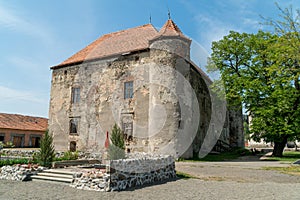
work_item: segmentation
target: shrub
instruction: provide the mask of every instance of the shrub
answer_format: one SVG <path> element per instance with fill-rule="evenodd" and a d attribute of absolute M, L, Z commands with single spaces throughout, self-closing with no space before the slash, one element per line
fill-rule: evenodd
<path fill-rule="evenodd" d="M 65 152 L 64 153 L 64 154 L 62 158 L 62 160 L 74 160 L 78 159 L 78 151 L 73 152 L 69 151 Z"/>
<path fill-rule="evenodd" d="M 47 130 L 40 143 L 40 150 L 37 155 L 37 159 L 39 164 L 43 166 L 50 167 L 53 160 L 54 160 L 55 154 L 53 143 L 53 137 L 48 134 L 48 130 Z"/>
<path fill-rule="evenodd" d="M 21 159 L 14 159 L 0 160 L 0 167 L 7 165 L 22 164 L 28 164 L 29 160 L 28 159 L 24 159 L 25 158 Z"/>
<path fill-rule="evenodd" d="M 14 146 L 14 144 L 10 141 L 9 141 L 5 143 L 4 144 L 1 140 L 0 145 L 0 150 L 2 146 L 2 148 L 13 148 Z"/>
<path fill-rule="evenodd" d="M 112 160 L 122 159 L 125 158 L 125 146 L 124 135 L 119 127 L 118 127 L 116 123 L 113 127 L 110 139 L 112 144 L 109 144 L 108 151 L 108 158 Z"/>

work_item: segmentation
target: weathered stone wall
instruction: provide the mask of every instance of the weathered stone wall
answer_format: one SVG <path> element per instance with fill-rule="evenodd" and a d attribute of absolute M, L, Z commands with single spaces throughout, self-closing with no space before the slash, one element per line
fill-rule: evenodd
<path fill-rule="evenodd" d="M 107 192 L 111 190 L 110 185 L 110 174 L 103 172 L 100 170 L 90 170 L 90 171 L 83 173 L 75 173 L 73 176 L 73 182 L 69 185 L 72 187 L 78 189 L 88 190 L 101 191 L 105 191 Z"/>
<path fill-rule="evenodd" d="M 204 77 L 192 67 L 191 66 L 190 73 L 190 82 L 197 96 L 198 103 L 199 105 L 200 119 L 196 136 L 194 139 L 193 144 L 193 154 L 197 156 L 200 149 L 206 135 L 211 118 L 212 111 L 211 108 L 211 102 L 210 95 L 208 87 L 209 87 L 206 82 Z"/>
<path fill-rule="evenodd" d="M 173 138 L 178 128 L 179 116 L 176 94 L 170 92 L 177 84 L 173 72 L 167 70 L 175 68 L 176 60 L 173 54 L 165 52 L 166 56 L 162 56 L 162 52 L 154 54 L 148 51 L 140 53 L 117 57 L 113 59 L 102 60 L 89 63 L 84 63 L 78 66 L 74 66 L 53 70 L 49 118 L 49 126 L 50 132 L 54 137 L 54 143 L 56 150 L 67 151 L 71 141 L 75 141 L 79 150 L 96 152 L 103 151 L 106 131 L 111 131 L 111 128 L 116 121 L 121 128 L 123 120 L 133 120 L 133 138 L 127 145 L 127 149 L 133 152 L 138 151 L 151 152 L 160 151 L 159 147 L 165 146 Z M 124 82 L 134 80 L 134 97 L 131 99 L 124 99 Z M 71 117 L 79 117 L 80 122 L 78 134 L 69 134 L 69 122 Z M 80 87 L 81 97 L 79 104 L 71 104 L 71 87 Z M 160 106 L 164 107 L 166 116 L 159 114 L 155 111 L 160 110 Z M 157 81 L 163 85 L 151 84 L 152 79 L 159 79 Z M 165 120 L 167 121 L 160 126 L 157 122 Z M 165 76 L 161 76 L 161 70 L 164 71 Z M 160 66 L 163 64 L 164 68 Z"/>
<path fill-rule="evenodd" d="M 138 158 L 132 158 L 121 160 L 115 160 L 109 161 L 109 165 L 106 172 L 99 170 L 92 170 L 88 172 L 84 173 L 78 173 L 74 175 L 74 180 L 70 186 L 79 189 L 102 191 L 118 191 L 133 187 L 142 186 L 146 184 L 151 184 L 157 182 L 165 181 L 176 177 L 175 166 L 175 162 L 173 157 L 169 156 L 152 156 L 143 154 Z"/>
<path fill-rule="evenodd" d="M 123 190 L 127 188 L 134 187 L 166 180 L 171 179 L 176 177 L 175 167 L 175 163 L 174 159 L 170 156 L 160 156 L 158 157 L 146 157 L 138 159 L 114 160 L 110 162 L 111 178 L 110 176 L 111 182 L 111 190 Z"/>
<path fill-rule="evenodd" d="M 14 158 L 32 158 L 34 154 L 38 153 L 39 151 L 39 149 L 34 150 L 20 149 L 15 149 L 5 148 L 7 149 L 2 149 L 1 152 L 3 155 L 3 157 Z M 78 154 L 78 159 L 98 160 L 102 160 L 103 154 L 100 152 L 85 152 L 79 151 Z M 59 158 L 63 157 L 65 152 L 63 151 L 56 151 L 55 153 L 55 157 Z"/>
<path fill-rule="evenodd" d="M 34 150 L 18 149 L 13 149 L 5 148 L 7 149 L 2 149 L 1 152 L 5 157 L 20 157 L 29 158 L 33 156 L 33 154 L 37 153 L 40 150 Z"/>
<path fill-rule="evenodd" d="M 70 141 L 75 141 L 79 150 L 98 151 L 104 148 L 104 143 L 106 135 L 106 131 L 110 132 L 114 123 L 118 123 L 121 128 L 122 121 L 127 117 L 134 118 L 133 125 L 133 133 L 142 132 L 140 127 L 143 127 L 143 132 L 147 133 L 148 129 L 147 123 L 148 121 L 148 96 L 149 92 L 147 84 L 143 84 L 142 81 L 147 83 L 148 75 L 140 65 L 147 62 L 149 52 L 147 52 L 123 57 L 118 57 L 90 63 L 84 63 L 79 66 L 73 66 L 55 70 L 53 71 L 49 119 L 49 128 L 54 137 L 54 142 L 56 150 L 68 150 Z M 134 80 L 134 99 L 124 99 L 124 82 Z M 69 122 L 71 117 L 79 117 L 80 122 L 79 127 L 78 134 L 69 135 Z M 71 87 L 80 87 L 80 102 L 76 104 L 71 103 Z"/>
<path fill-rule="evenodd" d="M 39 172 L 43 171 L 46 168 L 36 165 L 27 165 L 26 164 L 22 165 L 6 166 L 1 167 L 0 170 L 0 179 L 11 180 L 20 181 L 24 181 L 29 180 L 31 175 L 35 175 Z"/>
<path fill-rule="evenodd" d="M 178 37 L 161 37 L 151 41 L 150 47 L 151 49 L 155 49 L 167 52 L 181 57 L 187 60 L 191 59 L 190 58 L 190 47 L 191 41 L 189 40 Z"/>

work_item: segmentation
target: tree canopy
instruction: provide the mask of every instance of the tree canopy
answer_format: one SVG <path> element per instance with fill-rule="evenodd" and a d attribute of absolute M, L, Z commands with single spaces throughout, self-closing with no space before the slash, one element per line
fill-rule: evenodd
<path fill-rule="evenodd" d="M 221 81 L 215 83 L 214 87 L 218 89 L 220 84 L 224 85 L 226 97 L 230 105 L 243 105 L 253 118 L 250 130 L 255 140 L 263 139 L 267 142 L 274 142 L 273 156 L 281 156 L 287 140 L 292 140 L 299 136 L 300 118 L 300 67 L 299 63 L 300 53 L 300 25 L 299 21 L 300 15 L 298 10 L 296 18 L 293 18 L 292 9 L 282 9 L 278 7 L 281 13 L 282 21 L 274 21 L 266 18 L 266 24 L 274 27 L 274 32 L 259 31 L 255 34 L 231 32 L 221 40 L 212 44 L 212 53 L 207 68 L 211 71 L 219 70 L 221 74 Z"/>

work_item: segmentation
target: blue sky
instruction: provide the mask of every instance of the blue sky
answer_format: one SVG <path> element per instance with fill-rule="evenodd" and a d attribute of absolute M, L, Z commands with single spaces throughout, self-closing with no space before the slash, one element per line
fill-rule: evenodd
<path fill-rule="evenodd" d="M 183 32 L 197 43 L 197 48 L 192 48 L 198 53 L 193 56 L 197 64 L 203 67 L 205 59 L 210 52 L 211 41 L 219 40 L 231 30 L 252 33 L 263 27 L 258 23 L 262 21 L 259 15 L 274 18 L 278 17 L 278 11 L 273 0 L 225 0 L 153 0 L 149 1 L 145 0 L 57 0 L 46 1 L 28 0 L 24 1 L 18 0 L 0 0 L 0 66 L 1 70 L 0 77 L 0 112 L 30 115 L 47 117 L 49 104 L 51 81 L 51 72 L 50 67 L 63 61 L 102 35 L 108 33 L 149 23 L 150 13 L 153 25 L 158 28 L 162 26 L 168 18 L 168 7 L 171 12 L 171 17 Z M 300 2 L 296 0 L 276 0 L 282 8 L 292 5 L 294 9 L 300 8 Z"/>

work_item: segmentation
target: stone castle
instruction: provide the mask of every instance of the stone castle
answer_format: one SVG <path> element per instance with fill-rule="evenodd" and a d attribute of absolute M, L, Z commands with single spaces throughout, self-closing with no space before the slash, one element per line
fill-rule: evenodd
<path fill-rule="evenodd" d="M 212 111 L 212 101 L 209 91 L 209 86 L 212 82 L 204 72 L 190 60 L 190 50 L 191 40 L 185 36 L 170 18 L 159 31 L 150 24 L 104 35 L 99 38 L 60 64 L 52 67 L 52 83 L 49 116 L 49 131 L 53 136 L 56 150 L 64 151 L 68 150 L 95 151 L 103 151 L 105 148 L 104 144 L 107 137 L 106 133 L 111 131 L 113 125 L 117 123 L 124 133 L 126 140 L 126 152 L 154 152 L 173 155 L 177 157 L 191 157 L 199 152 L 208 132 L 212 117 L 216 112 Z M 233 146 L 243 146 L 244 142 L 241 111 L 227 111 L 219 139 Z"/>

